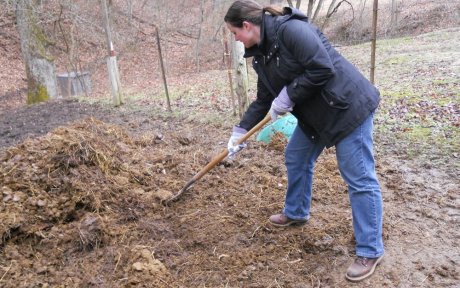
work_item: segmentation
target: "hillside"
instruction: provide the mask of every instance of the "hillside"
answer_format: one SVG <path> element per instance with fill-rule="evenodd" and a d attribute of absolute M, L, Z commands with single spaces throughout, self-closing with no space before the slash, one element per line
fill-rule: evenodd
<path fill-rule="evenodd" d="M 200 82 L 200 72 L 225 69 L 222 56 L 224 52 L 221 29 L 223 15 L 228 1 L 215 1 L 221 4 L 203 7 L 204 11 L 208 15 L 202 21 L 202 39 L 199 44 L 195 39 L 200 18 L 199 7 L 194 1 L 188 1 L 177 10 L 174 1 L 167 1 L 163 7 L 153 4 L 143 6 L 138 2 L 133 8 L 133 17 L 130 21 L 125 14 L 127 1 L 113 1 L 116 5 L 112 12 L 116 20 L 112 24 L 116 38 L 115 45 L 118 57 L 121 80 L 125 93 L 134 97 L 139 93 L 147 95 L 164 92 L 158 58 L 157 46 L 152 23 L 159 24 L 168 83 L 174 89 L 182 86 L 183 81 Z M 48 35 L 55 45 L 51 49 L 55 58 L 57 74 L 66 73 L 75 66 L 91 74 L 92 89 L 91 98 L 110 98 L 110 88 L 108 84 L 105 60 L 106 46 L 100 16 L 91 1 L 79 0 L 74 5 L 58 7 L 59 1 L 46 1 L 50 6 L 42 12 Z M 447 28 L 460 26 L 460 3 L 456 1 L 407 0 L 400 3 L 397 26 L 392 31 L 389 27 L 389 6 L 391 1 L 380 1 L 378 35 L 380 39 L 395 37 L 411 36 Z M 0 73 L 0 112 L 26 104 L 26 80 L 24 66 L 21 58 L 19 37 L 16 29 L 14 8 L 10 1 L 2 1 L 0 15 L 0 62 L 2 66 Z M 364 10 L 357 3 L 354 9 L 344 3 L 325 28 L 325 32 L 332 42 L 343 45 L 366 42 L 370 40 L 371 6 L 369 2 Z M 69 35 L 63 33 L 73 34 L 75 43 L 73 61 L 69 61 L 68 49 Z M 197 63 L 195 50 L 198 44 L 202 48 Z M 177 11 L 168 18 L 164 17 L 171 11 Z M 321 25 L 324 20 L 320 17 L 317 24 Z M 306 7 L 302 6 L 302 11 L 306 11 Z"/>

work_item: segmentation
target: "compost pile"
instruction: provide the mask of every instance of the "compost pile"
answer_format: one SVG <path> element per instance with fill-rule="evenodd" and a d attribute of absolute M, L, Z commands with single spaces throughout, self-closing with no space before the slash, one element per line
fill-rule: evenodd
<path fill-rule="evenodd" d="M 202 132 L 197 135 L 189 134 L 186 126 L 164 137 L 158 130 L 134 136 L 119 126 L 89 118 L 68 126 L 62 126 L 41 137 L 29 139 L 1 153 L 0 179 L 2 194 L 0 244 L 4 256 L 0 261 L 8 280 L 3 283 L 21 283 L 25 286 L 55 285 L 74 286 L 128 286 L 145 283 L 152 287 L 187 286 L 202 283 L 221 283 L 229 276 L 239 281 L 249 281 L 258 270 L 261 278 L 273 264 L 273 259 L 282 259 L 283 265 L 293 265 L 302 261 L 304 250 L 313 255 L 329 250 L 333 254 L 344 254 L 353 249 L 348 216 L 328 225 L 312 222 L 310 226 L 310 237 L 301 237 L 303 228 L 292 234 L 287 234 L 276 240 L 271 227 L 265 222 L 268 214 L 281 211 L 286 180 L 279 146 L 286 142 L 279 138 L 271 145 L 252 143 L 252 147 L 241 152 L 239 160 L 225 160 L 201 180 L 197 187 L 185 193 L 178 202 L 166 207 L 162 202 L 180 189 L 186 181 L 210 161 L 215 152 L 208 148 Z M 315 183 L 324 190 L 317 203 L 330 203 L 338 189 L 342 184 L 336 171 L 332 175 L 337 181 L 330 181 L 331 172 L 336 170 L 335 163 L 331 160 L 318 169 L 326 169 L 330 179 L 320 179 Z M 292 245 L 292 252 L 277 251 L 277 246 Z M 296 281 L 287 277 L 283 282 Z"/>
<path fill-rule="evenodd" d="M 41 277 L 47 283 L 57 274 L 64 274 L 55 279 L 60 281 L 52 284 L 87 285 L 92 283 L 77 282 L 74 273 L 81 272 L 82 282 L 85 277 L 85 271 L 91 274 L 93 269 L 105 270 L 96 263 L 88 264 L 84 257 L 90 252 L 106 252 L 128 234 L 132 238 L 141 237 L 132 226 L 139 217 L 146 217 L 157 210 L 163 197 L 169 197 L 160 187 L 176 188 L 171 176 L 163 174 L 166 168 L 172 173 L 180 173 L 171 169 L 177 164 L 172 156 L 154 152 L 161 141 L 162 135 L 147 135 L 134 139 L 118 126 L 110 125 L 90 118 L 70 126 L 59 128 L 43 137 L 27 140 L 19 145 L 8 150 L 1 156 L 0 179 L 3 202 L 0 212 L 1 223 L 0 228 L 1 240 L 0 244 L 13 271 L 13 280 L 39 285 Z M 141 247 L 134 247 L 132 252 L 125 261 L 125 267 L 119 267 L 120 276 L 133 271 L 142 271 L 144 276 L 154 282 L 167 277 L 166 269 L 162 263 L 155 259 L 151 252 Z M 115 264 L 121 260 L 116 253 L 112 255 Z M 71 283 L 61 282 L 67 278 L 72 278 Z M 29 269 L 36 273 L 23 274 Z M 36 274 L 44 276 L 36 278 Z M 137 277 L 139 282 L 143 277 Z M 163 177 L 156 177 L 160 173 Z"/>

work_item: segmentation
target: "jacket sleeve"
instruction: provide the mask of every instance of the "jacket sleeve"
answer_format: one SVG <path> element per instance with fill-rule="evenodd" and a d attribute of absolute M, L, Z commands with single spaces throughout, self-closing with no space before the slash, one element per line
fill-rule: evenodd
<path fill-rule="evenodd" d="M 271 106 L 271 102 L 272 102 L 274 98 L 265 86 L 260 79 L 258 79 L 257 86 L 257 96 L 256 100 L 251 103 L 248 108 L 244 114 L 242 119 L 238 126 L 243 128 L 249 131 L 252 128 L 256 125 L 265 117 L 269 110 Z"/>
<path fill-rule="evenodd" d="M 330 78 L 334 76 L 335 70 L 331 59 L 319 35 L 311 25 L 302 21 L 289 21 L 285 26 L 280 36 L 280 40 L 287 50 L 292 54 L 293 58 L 301 64 L 305 70 L 295 78 L 287 87 L 288 95 L 294 103 L 300 103 L 317 94 L 318 90 L 322 88 Z"/>

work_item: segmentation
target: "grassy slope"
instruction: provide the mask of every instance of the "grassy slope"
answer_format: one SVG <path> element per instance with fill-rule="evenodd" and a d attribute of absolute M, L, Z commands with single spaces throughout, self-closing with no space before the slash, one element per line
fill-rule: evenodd
<path fill-rule="evenodd" d="M 455 159 L 459 157 L 460 143 L 459 111 L 460 107 L 460 82 L 459 78 L 460 66 L 460 49 L 459 51 L 460 28 L 452 28 L 416 36 L 378 41 L 377 48 L 376 73 L 376 84 L 380 89 L 382 97 L 381 105 L 376 117 L 376 127 L 377 149 L 410 158 L 420 156 L 437 164 L 448 164 L 457 165 Z M 370 58 L 370 43 L 340 48 L 341 53 L 362 70 L 365 75 L 369 76 Z"/>
<path fill-rule="evenodd" d="M 382 99 L 375 123 L 376 149 L 378 153 L 395 155 L 409 160 L 420 156 L 434 165 L 457 165 L 460 148 L 459 118 L 460 100 L 459 63 L 460 55 L 459 46 L 460 28 L 452 28 L 412 37 L 379 40 L 377 44 L 376 83 L 381 92 Z M 124 109 L 149 109 L 155 114 L 188 119 L 203 124 L 219 125 L 230 131 L 230 127 L 239 120 L 231 113 L 227 71 L 208 71 L 200 74 L 192 74 L 169 80 L 169 89 L 173 113 L 167 113 L 164 94 L 162 89 L 146 91 L 142 94 L 131 95 L 127 97 L 127 104 Z M 367 76 L 369 75 L 370 59 L 370 42 L 358 45 L 342 47 L 337 49 Z M 255 98 L 255 74 L 250 68 L 250 97 Z M 105 103 L 110 103 L 108 98 Z"/>

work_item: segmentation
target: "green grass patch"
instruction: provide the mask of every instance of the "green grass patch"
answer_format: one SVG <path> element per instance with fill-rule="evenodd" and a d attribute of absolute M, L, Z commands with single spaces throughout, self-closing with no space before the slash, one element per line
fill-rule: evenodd
<path fill-rule="evenodd" d="M 389 102 L 391 103 L 397 100 L 405 99 L 409 99 L 417 96 L 416 95 L 412 90 L 413 89 L 409 89 L 406 87 L 401 87 L 401 90 L 396 90 L 398 89 L 392 90 L 382 90 L 380 91 L 383 98 L 384 96 L 385 100 L 385 101 L 390 100 Z"/>
<path fill-rule="evenodd" d="M 403 37 L 403 38 L 383 39 L 381 39 L 377 40 L 377 49 L 382 52 L 389 52 L 394 51 L 403 47 L 412 45 L 414 43 L 414 39 L 410 37 Z"/>
<path fill-rule="evenodd" d="M 383 62 L 382 63 L 382 64 L 391 65 L 402 65 L 408 62 L 411 58 L 407 55 L 401 55 L 389 58 L 388 58 Z"/>

